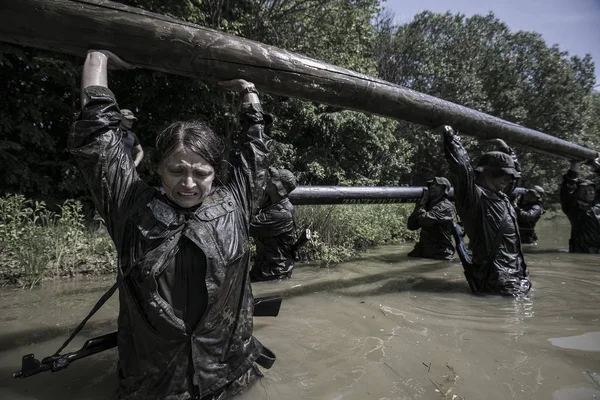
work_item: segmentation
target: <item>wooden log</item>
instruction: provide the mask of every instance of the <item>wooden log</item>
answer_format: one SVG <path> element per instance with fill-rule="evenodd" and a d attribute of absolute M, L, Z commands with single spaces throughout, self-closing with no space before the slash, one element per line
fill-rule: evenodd
<path fill-rule="evenodd" d="M 0 40 L 6 42 L 69 54 L 84 56 L 88 48 L 109 49 L 139 67 L 208 80 L 221 80 L 241 77 L 254 82 L 260 90 L 276 94 L 300 98 L 433 127 L 448 124 L 463 133 L 483 139 L 500 138 L 536 151 L 570 159 L 583 160 L 597 158 L 598 152 L 555 137 L 446 101 L 365 75 L 267 45 L 106 0 L 4 0 L 0 6 Z"/>

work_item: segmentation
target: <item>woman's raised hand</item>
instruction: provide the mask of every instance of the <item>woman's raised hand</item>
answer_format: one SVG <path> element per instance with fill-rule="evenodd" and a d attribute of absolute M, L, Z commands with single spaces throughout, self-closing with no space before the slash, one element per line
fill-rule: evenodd
<path fill-rule="evenodd" d="M 432 131 L 433 133 L 438 134 L 443 134 L 447 132 L 449 132 L 453 134 L 455 133 L 453 129 L 450 125 L 442 125 L 432 129 Z"/>
<path fill-rule="evenodd" d="M 218 84 L 222 87 L 226 89 L 234 91 L 239 92 L 248 87 L 252 87 L 255 85 L 254 84 L 243 79 L 232 79 L 234 80 L 220 81 Z"/>
<path fill-rule="evenodd" d="M 588 161 L 588 163 L 594 171 L 600 172 L 600 157 L 597 157 L 596 159 Z"/>
<path fill-rule="evenodd" d="M 503 140 L 499 138 L 496 138 L 486 141 L 490 144 L 496 146 L 497 150 L 504 149 L 508 149 L 509 147 L 504 140 Z"/>
<path fill-rule="evenodd" d="M 112 70 L 129 69 L 134 69 L 135 67 L 134 65 L 125 61 L 118 56 L 114 53 L 110 51 L 106 50 L 97 50 L 88 50 L 88 56 L 97 56 L 102 57 L 102 56 L 106 57 L 107 63 L 107 67 Z"/>

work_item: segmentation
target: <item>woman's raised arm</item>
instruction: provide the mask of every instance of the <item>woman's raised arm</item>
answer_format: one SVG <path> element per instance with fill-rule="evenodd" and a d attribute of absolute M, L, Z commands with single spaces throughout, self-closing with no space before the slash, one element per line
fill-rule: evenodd
<path fill-rule="evenodd" d="M 69 138 L 68 146 L 77 161 L 94 200 L 96 208 L 107 224 L 108 230 L 115 242 L 119 242 L 118 233 L 122 231 L 120 224 L 124 221 L 124 217 L 131 209 L 132 202 L 140 197 L 141 192 L 147 187 L 139 178 L 132 160 L 124 151 L 120 129 L 121 115 L 113 93 L 108 89 L 107 68 L 131 68 L 132 66 L 110 52 L 103 51 L 89 51 L 84 64 L 81 86 L 81 112 L 74 125 Z"/>
<path fill-rule="evenodd" d="M 270 116 L 263 113 L 256 89 L 253 84 L 242 79 L 220 82 L 221 86 L 237 92 L 240 97 L 240 106 L 239 117 L 242 130 L 240 140 L 244 143 L 240 152 L 238 161 L 228 184 L 238 202 L 247 212 L 247 222 L 250 223 L 250 218 L 257 213 L 259 203 L 263 196 L 266 184 L 271 140 L 267 134 L 265 128 L 272 120 Z"/>
<path fill-rule="evenodd" d="M 99 86 L 108 88 L 107 69 L 131 69 L 135 66 L 126 62 L 112 52 L 105 50 L 90 50 L 87 54 L 83 69 L 81 85 L 81 107 L 83 108 L 89 100 L 89 98 L 86 94 L 84 89 L 91 86 Z"/>

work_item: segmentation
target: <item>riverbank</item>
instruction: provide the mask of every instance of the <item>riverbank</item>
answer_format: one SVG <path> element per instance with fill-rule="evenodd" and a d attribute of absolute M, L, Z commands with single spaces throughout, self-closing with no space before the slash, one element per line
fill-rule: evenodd
<path fill-rule="evenodd" d="M 0 284 L 32 288 L 46 280 L 54 280 L 77 276 L 110 274 L 116 272 L 116 253 L 111 239 L 99 222 L 85 222 L 81 202 L 68 200 L 55 211 L 49 210 L 43 202 L 34 202 L 18 195 L 0 197 Z M 296 224 L 299 234 L 303 228 L 311 228 L 312 240 L 298 252 L 299 261 L 317 261 L 321 267 L 331 267 L 339 263 L 356 257 L 362 252 L 376 245 L 396 243 L 415 239 L 418 233 L 409 231 L 406 227 L 406 220 L 414 208 L 414 204 L 386 204 L 374 205 L 296 206 Z"/>

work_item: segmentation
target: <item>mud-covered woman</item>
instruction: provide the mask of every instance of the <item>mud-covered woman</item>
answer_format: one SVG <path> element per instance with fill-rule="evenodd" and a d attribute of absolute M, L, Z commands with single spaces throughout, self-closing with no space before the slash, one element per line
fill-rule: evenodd
<path fill-rule="evenodd" d="M 70 137 L 69 145 L 85 177 L 97 208 L 104 220 L 118 253 L 119 292 L 118 343 L 119 399 L 225 399 L 241 391 L 262 376 L 256 364 L 270 368 L 275 356 L 253 337 L 253 300 L 248 273 L 249 255 L 248 246 L 249 224 L 265 186 L 270 139 L 265 133 L 265 120 L 254 84 L 241 79 L 221 83 L 223 88 L 239 92 L 243 148 L 226 182 L 221 182 L 224 144 L 206 123 L 198 121 L 179 121 L 168 126 L 157 138 L 158 171 L 163 187 L 155 188 L 141 180 L 131 159 L 124 151 L 120 128 L 121 114 L 116 100 L 107 83 L 107 68 L 132 68 L 129 64 L 109 51 L 89 51 L 85 60 L 82 81 L 82 108 Z"/>

